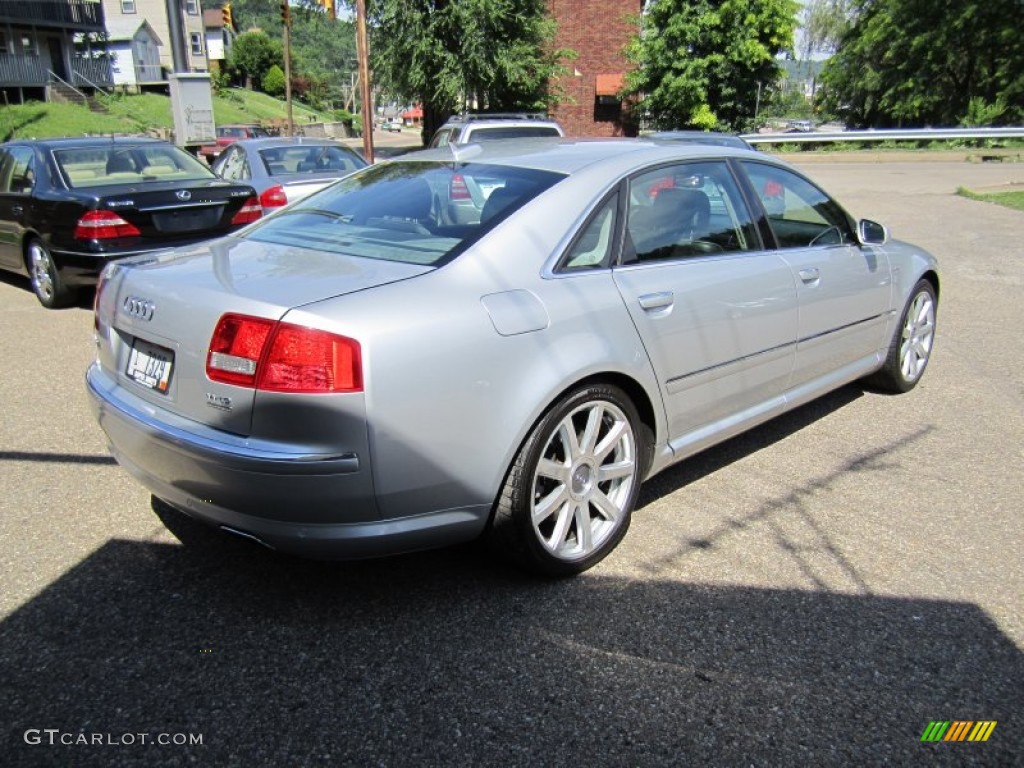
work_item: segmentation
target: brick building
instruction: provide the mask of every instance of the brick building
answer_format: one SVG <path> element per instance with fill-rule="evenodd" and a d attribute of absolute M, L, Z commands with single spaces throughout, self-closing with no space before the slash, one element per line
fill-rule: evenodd
<path fill-rule="evenodd" d="M 637 22 L 645 0 L 549 0 L 550 11 L 559 26 L 555 43 L 558 48 L 569 48 L 577 51 L 579 57 L 569 64 L 571 72 L 555 83 L 563 93 L 564 102 L 552 111 L 552 116 L 560 122 L 569 136 L 620 136 L 636 134 L 636 126 L 630 122 L 627 111 L 616 95 L 622 86 L 623 78 L 630 66 L 623 53 L 624 46 L 638 31 Z"/>

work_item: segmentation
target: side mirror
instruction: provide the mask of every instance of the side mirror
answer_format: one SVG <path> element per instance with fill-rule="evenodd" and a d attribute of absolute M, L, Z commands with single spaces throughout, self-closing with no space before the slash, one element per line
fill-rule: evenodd
<path fill-rule="evenodd" d="M 867 219 L 863 219 L 858 222 L 857 232 L 858 240 L 861 245 L 883 245 L 889 240 L 889 234 L 887 228 L 883 225 Z"/>

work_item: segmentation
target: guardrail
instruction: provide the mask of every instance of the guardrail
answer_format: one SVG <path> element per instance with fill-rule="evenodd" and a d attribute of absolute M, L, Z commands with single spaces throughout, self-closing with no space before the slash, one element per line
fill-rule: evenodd
<path fill-rule="evenodd" d="M 1024 127 L 1008 127 L 1002 128 L 909 129 L 857 130 L 832 132 L 799 131 L 779 133 L 745 134 L 741 137 L 752 144 L 780 144 L 903 141 L 936 141 L 966 139 L 991 139 L 1024 138 Z"/>

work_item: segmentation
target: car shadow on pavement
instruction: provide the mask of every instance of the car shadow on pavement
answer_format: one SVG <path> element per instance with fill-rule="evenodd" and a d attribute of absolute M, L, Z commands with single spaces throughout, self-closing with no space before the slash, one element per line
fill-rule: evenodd
<path fill-rule="evenodd" d="M 9 728 L 4 765 L 239 765 L 521 766 L 959 764 L 1012 765 L 1024 754 L 1024 657 L 984 611 L 972 603 L 627 579 L 589 574 L 561 581 L 538 581 L 495 565 L 479 547 L 466 547 L 363 563 L 334 564 L 278 557 L 249 545 L 213 539 L 199 547 L 111 539 L 0 624 L 4 687 L 0 715 Z M 999 723 L 986 743 L 921 743 L 922 733 L 935 720 L 991 720 Z"/>

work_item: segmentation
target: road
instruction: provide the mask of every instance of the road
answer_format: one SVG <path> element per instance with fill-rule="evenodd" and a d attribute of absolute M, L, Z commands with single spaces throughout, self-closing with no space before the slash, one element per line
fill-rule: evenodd
<path fill-rule="evenodd" d="M 934 359 L 921 385 L 907 396 L 885 396 L 851 386 L 669 470 L 647 484 L 624 545 L 598 567 L 576 579 L 541 582 L 512 571 L 475 546 L 364 563 L 328 564 L 284 559 L 245 543 L 179 527 L 185 547 L 151 513 L 148 495 L 110 459 L 86 405 L 82 376 L 94 353 L 89 308 L 46 313 L 18 278 L 0 278 L 0 580 L 0 718 L 6 727 L 5 765 L 429 766 L 896 765 L 1024 765 L 1024 344 L 1020 343 L 1024 214 L 955 196 L 957 186 L 986 187 L 1024 180 L 1024 164 L 813 162 L 806 169 L 856 214 L 887 222 L 895 236 L 925 245 L 941 259 L 943 281 Z M 922 744 L 919 738 L 931 720 L 998 721 L 987 743 Z"/>

